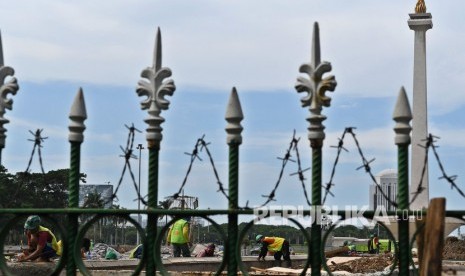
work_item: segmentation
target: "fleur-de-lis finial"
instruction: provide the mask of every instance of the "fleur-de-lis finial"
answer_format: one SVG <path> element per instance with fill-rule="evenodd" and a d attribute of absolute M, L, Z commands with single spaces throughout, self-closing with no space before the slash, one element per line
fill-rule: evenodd
<path fill-rule="evenodd" d="M 168 110 L 170 102 L 164 98 L 167 96 L 172 96 L 176 88 L 173 80 L 170 79 L 164 80 L 172 75 L 171 70 L 165 67 L 161 67 L 162 61 L 162 49 L 160 29 L 158 27 L 154 50 L 153 63 L 152 67 L 148 67 L 142 71 L 141 76 L 149 81 L 143 80 L 139 80 L 136 90 L 138 96 L 143 96 L 147 97 L 141 104 L 142 111 L 148 109 L 149 118 L 144 120 L 148 125 L 146 137 L 150 147 L 151 146 L 158 145 L 162 139 L 162 128 L 160 125 L 164 122 L 164 118 L 160 116 L 161 110 Z"/>
<path fill-rule="evenodd" d="M 330 107 L 331 98 L 325 95 L 325 91 L 334 91 L 337 84 L 334 76 L 330 76 L 322 78 L 323 74 L 331 71 L 332 68 L 330 62 L 320 61 L 320 43 L 318 22 L 315 22 L 313 30 L 312 53 L 311 63 L 302 64 L 299 71 L 308 75 L 309 78 L 298 77 L 295 87 L 298 92 L 308 92 L 307 96 L 301 98 L 302 107 L 309 107 L 310 115 L 307 119 L 310 123 L 308 136 L 310 141 L 315 140 L 322 141 L 325 136 L 322 122 L 327 117 L 321 114 L 322 106 Z"/>
<path fill-rule="evenodd" d="M 426 13 L 426 5 L 424 0 L 418 0 L 418 2 L 416 4 L 415 9 L 415 13 Z"/>
<path fill-rule="evenodd" d="M 17 78 L 13 77 L 14 73 L 14 69 L 8 66 L 4 66 L 3 50 L 1 36 L 0 32 L 0 149 L 5 147 L 5 141 L 6 137 L 5 133 L 7 130 L 2 126 L 10 122 L 3 117 L 6 111 L 6 109 L 10 110 L 12 109 L 13 99 L 6 97 L 10 94 L 15 95 L 19 89 L 17 82 Z M 11 78 L 5 83 L 7 76 L 11 76 Z"/>

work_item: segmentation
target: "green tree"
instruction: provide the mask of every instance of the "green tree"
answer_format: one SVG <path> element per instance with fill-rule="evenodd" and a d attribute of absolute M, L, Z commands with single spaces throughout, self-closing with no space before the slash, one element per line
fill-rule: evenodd
<path fill-rule="evenodd" d="M 105 203 L 100 194 L 95 191 L 86 195 L 86 197 L 84 201 L 83 208 L 86 208 L 99 209 L 103 208 Z M 102 238 L 102 225 L 104 221 L 100 220 L 98 220 L 96 226 L 94 222 L 92 232 L 93 240 L 97 241 L 96 237 L 97 233 L 97 231 L 96 227 L 98 226 L 99 234 L 99 240 L 103 239 Z M 82 217 L 84 221 L 88 221 L 92 219 L 95 215 L 86 215 Z"/>
<path fill-rule="evenodd" d="M 0 165 L 0 208 L 65 208 L 68 204 L 68 195 L 67 191 L 68 185 L 69 169 L 52 170 L 44 174 L 38 173 L 19 172 L 13 175 L 4 167 Z M 56 219 L 58 224 L 65 225 L 65 216 L 61 215 L 53 215 L 52 218 Z M 15 231 L 19 233 L 18 237 L 22 237 L 22 225 L 18 225 L 12 230 L 12 236 L 16 236 Z M 0 216 L 0 225 L 4 225 L 9 216 Z M 85 180 L 85 175 L 81 173 L 81 181 Z M 49 226 L 46 221 L 44 221 L 44 225 Z M 16 240 L 11 242 L 17 242 Z"/>
<path fill-rule="evenodd" d="M 68 187 L 69 169 L 52 170 L 45 174 L 39 173 L 18 172 L 14 175 L 8 173 L 7 169 L 0 165 L 0 208 L 63 208 L 67 207 L 68 199 L 68 195 L 67 191 Z M 86 174 L 81 174 L 81 181 L 85 181 Z"/>
<path fill-rule="evenodd" d="M 16 193 L 16 187 L 17 185 L 15 181 L 14 175 L 10 174 L 6 168 L 0 165 L 0 208 L 6 208 L 15 207 L 13 203 L 14 196 Z"/>

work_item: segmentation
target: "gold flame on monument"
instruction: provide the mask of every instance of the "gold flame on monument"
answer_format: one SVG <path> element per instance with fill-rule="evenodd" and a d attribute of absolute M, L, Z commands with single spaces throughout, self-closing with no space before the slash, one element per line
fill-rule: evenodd
<path fill-rule="evenodd" d="M 426 8 L 425 1 L 423 0 L 418 0 L 418 1 L 415 7 L 415 13 L 426 13 Z"/>

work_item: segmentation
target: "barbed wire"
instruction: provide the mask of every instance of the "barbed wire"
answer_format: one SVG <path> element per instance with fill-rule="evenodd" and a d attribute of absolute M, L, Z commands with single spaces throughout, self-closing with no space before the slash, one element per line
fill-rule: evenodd
<path fill-rule="evenodd" d="M 130 127 L 125 125 L 129 132 L 125 149 L 121 145 L 120 147 L 124 154 L 119 156 L 125 158 L 125 163 L 119 180 L 116 188 L 114 192 L 108 202 L 113 202 L 113 200 L 118 200 L 117 193 L 122 183 L 126 170 L 128 170 L 133 184 L 137 194 L 137 199 L 135 200 L 140 200 L 143 205 L 147 206 L 147 203 L 143 196 L 142 197 L 133 172 L 130 163 L 130 159 L 139 159 L 133 153 L 134 140 L 136 131 L 140 133 L 142 132 L 133 126 L 135 125 L 133 123 Z"/>
<path fill-rule="evenodd" d="M 262 197 L 266 197 L 268 199 L 259 207 L 264 207 L 270 202 L 275 200 L 276 192 L 281 182 L 283 176 L 284 170 L 288 162 L 288 161 L 295 162 L 297 161 L 291 159 L 291 152 L 293 149 L 296 153 L 298 167 L 298 171 L 290 175 L 299 175 L 299 181 L 301 182 L 304 193 L 304 195 L 308 205 L 311 206 L 311 203 L 308 198 L 308 194 L 305 187 L 305 181 L 304 183 L 305 178 L 303 173 L 311 168 L 308 168 L 302 171 L 300 157 L 298 150 L 298 143 L 300 139 L 295 139 L 296 131 L 294 130 L 293 136 L 290 143 L 288 148 L 283 158 L 278 157 L 278 159 L 282 160 L 282 164 L 280 172 L 277 180 L 274 187 L 269 195 L 262 195 Z"/>
<path fill-rule="evenodd" d="M 185 154 L 190 156 L 190 162 L 186 174 L 180 187 L 177 193 L 173 194 L 172 198 L 177 199 L 180 195 L 186 184 L 191 171 L 195 160 L 204 161 L 200 158 L 199 153 L 204 149 L 205 149 L 214 173 L 219 188 L 216 192 L 220 192 L 229 200 L 227 193 L 226 194 L 227 189 L 224 188 L 223 184 L 220 179 L 211 153 L 208 148 L 209 143 L 205 142 L 205 134 L 201 138 L 197 139 L 192 153 L 185 152 Z"/>
<path fill-rule="evenodd" d="M 423 186 L 424 176 L 425 178 L 427 168 L 428 166 L 429 152 L 429 148 L 433 145 L 434 141 L 434 138 L 439 138 L 430 134 L 427 138 L 422 140 L 422 141 L 426 141 L 425 146 L 418 144 L 417 146 L 423 147 L 425 150 L 424 160 L 422 170 L 421 176 L 416 191 L 412 192 L 413 195 L 409 203 L 409 207 L 425 189 Z"/>
<path fill-rule="evenodd" d="M 293 149 L 294 149 L 296 154 L 298 167 L 298 171 L 295 173 L 290 174 L 290 176 L 294 175 L 298 175 L 299 179 L 299 180 L 301 183 L 305 198 L 308 205 L 311 206 L 311 203 L 308 198 L 308 194 L 306 189 L 305 182 L 303 182 L 307 179 L 305 178 L 303 173 L 306 171 L 307 171 L 311 168 L 310 167 L 303 170 L 302 169 L 300 156 L 298 148 L 298 142 L 300 141 L 300 137 L 299 139 L 294 138 L 296 133 L 294 129 L 293 139 L 294 145 Z"/>
<path fill-rule="evenodd" d="M 387 196 L 383 190 L 381 186 L 376 180 L 375 176 L 372 174 L 370 164 L 376 159 L 374 158 L 369 161 L 366 159 L 354 132 L 355 127 L 348 127 L 344 130 L 342 138 L 339 139 L 339 143 L 337 147 L 338 151 L 336 158 L 338 161 L 340 153 L 343 146 L 343 141 L 344 137 L 347 133 L 351 135 L 355 143 L 363 164 L 355 170 L 358 170 L 364 168 L 366 173 L 368 173 L 371 179 L 376 186 L 376 194 L 379 190 L 383 198 L 393 206 L 397 208 L 398 204 Z M 326 190 L 324 198 L 326 199 L 328 193 L 332 195 L 330 191 L 331 187 L 335 185 L 332 181 L 333 176 L 333 172 L 331 178 L 329 182 L 326 186 Z M 335 172 L 335 167 L 337 164 L 337 160 L 335 162 L 332 171 Z M 324 206 L 325 201 L 323 201 Z"/>
<path fill-rule="evenodd" d="M 333 183 L 333 179 L 335 175 L 336 169 L 339 159 L 342 150 L 348 151 L 347 149 L 343 147 L 344 143 L 344 138 L 346 134 L 349 130 L 352 131 L 352 129 L 355 129 L 355 127 L 347 127 L 349 128 L 345 128 L 341 138 L 338 138 L 339 141 L 338 146 L 331 146 L 329 147 L 337 148 L 337 153 L 336 158 L 331 171 L 330 179 L 324 188 L 325 188 L 325 193 L 323 199 L 323 206 L 325 202 L 328 195 L 328 194 L 334 197 L 334 194 L 330 192 L 331 187 L 335 185 L 335 183 Z"/>
<path fill-rule="evenodd" d="M 45 142 L 43 141 L 49 137 L 41 137 L 41 132 L 42 134 L 43 129 L 37 129 L 35 133 L 30 130 L 29 131 L 34 137 L 34 139 L 28 139 L 28 141 L 30 141 L 34 142 L 33 148 L 31 154 L 25 173 L 28 173 L 31 165 L 36 148 L 38 149 L 38 151 L 39 161 L 42 173 L 45 174 L 45 172 L 43 166 L 42 158 L 41 154 L 42 142 Z"/>
<path fill-rule="evenodd" d="M 387 196 L 380 185 L 372 173 L 370 165 L 375 159 L 368 161 L 365 157 L 354 132 L 355 127 L 346 127 L 341 138 L 338 138 L 339 140 L 338 146 L 330 146 L 337 148 L 337 154 L 331 173 L 330 179 L 326 186 L 323 204 L 324 205 L 328 194 L 334 196 L 330 191 L 331 187 L 335 185 L 333 180 L 340 155 L 342 150 L 349 151 L 343 147 L 345 135 L 348 133 L 352 135 L 359 153 L 362 159 L 363 165 L 357 168 L 357 170 L 364 168 L 365 170 L 370 176 L 373 182 L 376 186 L 376 192 L 380 192 L 383 197 L 392 205 L 397 208 L 398 204 Z M 448 176 L 445 171 L 436 148 L 439 148 L 434 143 L 440 138 L 429 133 L 427 138 L 422 141 L 426 141 L 425 146 L 419 144 L 418 146 L 425 148 L 425 157 L 420 180 L 418 185 L 416 191 L 412 192 L 413 196 L 409 204 L 410 206 L 425 189 L 423 186 L 424 178 L 426 174 L 426 170 L 428 165 L 428 153 L 430 148 L 432 149 L 441 171 L 442 175 L 439 179 L 446 179 L 450 184 L 452 189 L 456 189 L 459 194 L 463 197 L 465 197 L 465 193 L 456 185 L 455 181 L 458 177 L 456 175 Z"/>
<path fill-rule="evenodd" d="M 440 137 L 429 134 L 426 140 L 425 146 L 417 145 L 425 148 L 425 160 L 421 178 L 416 192 L 412 193 L 414 194 L 410 203 L 410 204 L 414 202 L 419 194 L 426 189 L 422 186 L 423 180 L 428 162 L 428 153 L 430 148 L 432 149 L 440 170 L 443 175 L 437 179 L 445 179 L 451 184 L 451 189 L 455 188 L 460 195 L 465 198 L 465 193 L 456 185 L 455 181 L 458 176 L 456 175 L 448 176 L 445 171 L 444 167 L 441 161 L 438 153 L 436 149 L 439 147 L 434 144 Z"/>

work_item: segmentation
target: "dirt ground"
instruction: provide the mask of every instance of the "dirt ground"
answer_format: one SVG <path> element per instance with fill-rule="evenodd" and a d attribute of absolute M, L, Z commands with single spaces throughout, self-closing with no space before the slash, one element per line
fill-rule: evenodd
<path fill-rule="evenodd" d="M 448 260 L 465 260 L 465 240 L 459 240 L 458 238 L 454 237 L 448 237 L 445 242 L 444 246 L 443 255 L 443 259 Z"/>
<path fill-rule="evenodd" d="M 346 271 L 352 273 L 372 273 L 376 272 L 383 271 L 388 267 L 392 265 L 393 261 L 393 257 L 390 253 L 385 255 L 380 255 L 372 257 L 365 257 L 359 258 L 343 263 L 338 264 L 334 263 L 328 266 L 332 272 L 337 271 Z"/>
<path fill-rule="evenodd" d="M 364 257 L 356 259 L 346 262 L 337 264 L 335 263 L 329 265 L 330 271 L 347 271 L 353 273 L 372 273 L 382 271 L 393 264 L 393 256 L 390 254 L 385 254 L 383 255 L 376 256 L 370 257 Z M 443 256 L 443 260 L 456 260 L 465 261 L 465 240 L 460 240 L 455 237 L 448 237 L 444 243 Z"/>

